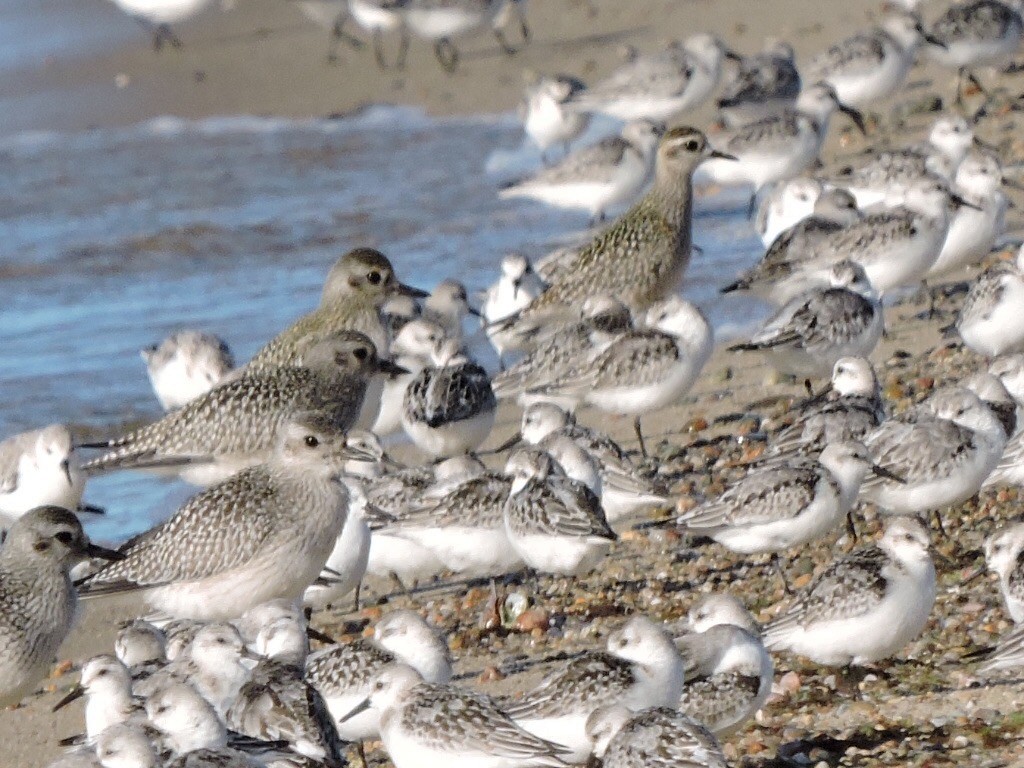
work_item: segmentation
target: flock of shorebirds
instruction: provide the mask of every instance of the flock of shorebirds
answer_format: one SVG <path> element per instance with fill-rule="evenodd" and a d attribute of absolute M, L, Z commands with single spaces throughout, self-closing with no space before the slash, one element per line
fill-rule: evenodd
<path fill-rule="evenodd" d="M 799 68 L 783 43 L 745 59 L 705 33 L 631 61 L 589 89 L 570 77 L 544 77 L 528 88 L 524 129 L 545 156 L 580 136 L 593 113 L 623 121 L 622 134 L 572 152 L 500 192 L 583 209 L 598 219 L 629 205 L 588 240 L 536 262 L 510 254 L 478 307 L 458 281 L 445 280 L 428 295 L 399 281 L 389 260 L 377 250 L 356 247 L 330 268 L 319 304 L 238 367 L 220 338 L 185 331 L 142 353 L 165 417 L 98 442 L 76 443 L 61 424 L 16 436 L 0 444 L 0 512 L 8 528 L 0 553 L 0 704 L 15 704 L 37 687 L 71 629 L 77 599 L 136 592 L 153 613 L 120 628 L 114 652 L 84 662 L 80 682 L 58 706 L 85 696 L 85 731 L 54 766 L 334 766 L 342 763 L 346 743 L 378 739 L 397 768 L 558 766 L 596 760 L 611 768 L 726 765 L 720 741 L 752 719 L 772 693 L 772 652 L 789 652 L 826 666 L 869 665 L 892 657 L 925 631 L 937 594 L 929 527 L 988 485 L 1024 483 L 1024 351 L 1024 256 L 997 262 L 973 279 L 949 331 L 978 355 L 978 371 L 896 414 L 886 404 L 869 358 L 884 333 L 883 300 L 982 261 L 1004 240 L 1007 178 L 997 149 L 979 142 L 973 132 L 998 97 L 982 88 L 973 68 L 1008 63 L 1024 35 L 1019 7 L 1003 0 L 952 4 L 927 29 L 911 11 L 897 10 Z M 452 664 L 444 638 L 416 612 L 387 612 L 366 639 L 338 645 L 309 628 L 302 605 L 316 609 L 355 597 L 366 574 L 397 581 L 404 590 L 445 575 L 495 579 L 527 571 L 564 581 L 597 571 L 620 532 L 660 509 L 674 510 L 666 523 L 742 555 L 768 554 L 789 591 L 784 556 L 840 530 L 859 501 L 871 502 L 887 522 L 880 537 L 835 557 L 761 629 L 734 595 L 708 595 L 693 606 L 683 635 L 653 617 L 633 616 L 607 638 L 607 650 L 572 655 L 534 689 L 499 699 L 451 684 Z M 699 309 L 676 294 L 692 254 L 693 177 L 753 188 L 757 227 L 767 248 L 763 258 L 722 290 L 755 294 L 778 308 L 748 340 L 735 345 L 737 366 L 753 351 L 798 379 L 832 378 L 829 391 L 797 404 L 791 425 L 769 436 L 766 452 L 717 498 L 677 510 L 647 451 L 641 419 L 681 400 L 713 353 L 713 329 Z M 957 111 L 940 113 L 922 144 L 867 151 L 839 168 L 815 165 L 833 112 L 841 109 L 863 129 L 860 109 L 898 92 L 921 50 L 958 68 Z M 89 542 L 76 515 L 97 511 L 81 501 L 87 476 L 125 470 L 165 473 L 203 487 L 167 520 L 110 551 Z M 1024 622 L 1024 523 L 994 529 L 984 551 L 1013 621 Z M 479 455 L 509 454 L 502 465 L 486 467 L 475 454 L 489 438 L 501 399 L 522 404 L 521 428 L 513 440 Z M 576 421 L 573 413 L 585 408 L 634 418 L 636 451 Z M 696 128 L 660 126 L 718 94 L 723 126 L 709 137 Z M 476 314 L 502 363 L 490 372 L 468 355 L 464 326 Z M 1024 665 L 1024 628 L 1010 634 L 980 665 L 984 671 Z M 383 447 L 403 435 L 430 461 L 401 467 Z M 495 8 L 503 3 L 448 0 L 437 6 Z M 517 592 L 501 608 L 514 618 L 526 608 Z M 964 96 L 983 102 L 971 118 L 961 117 Z M 329 643 L 310 655 L 309 636 Z"/>

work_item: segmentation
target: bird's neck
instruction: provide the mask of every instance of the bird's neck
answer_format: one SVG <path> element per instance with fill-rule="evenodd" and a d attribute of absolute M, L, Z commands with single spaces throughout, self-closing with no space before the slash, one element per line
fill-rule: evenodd
<path fill-rule="evenodd" d="M 670 225 L 677 229 L 688 229 L 692 218 L 692 180 L 690 172 L 669 171 L 665 169 L 658 169 L 654 185 L 648 196 L 648 204 Z"/>

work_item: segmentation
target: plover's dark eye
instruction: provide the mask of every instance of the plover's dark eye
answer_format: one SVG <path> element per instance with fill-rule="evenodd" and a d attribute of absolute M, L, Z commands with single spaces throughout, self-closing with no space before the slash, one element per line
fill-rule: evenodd
<path fill-rule="evenodd" d="M 377 285 L 382 281 L 382 276 L 380 272 L 376 271 L 371 271 L 367 276 L 368 281 L 372 284 Z"/>
<path fill-rule="evenodd" d="M 55 538 L 62 543 L 68 545 L 72 543 L 74 537 L 71 532 L 66 531 L 62 531 L 56 534 Z"/>
<path fill-rule="evenodd" d="M 359 347 L 354 350 L 353 354 L 358 360 L 362 361 L 366 360 L 369 354 L 369 350 L 363 347 Z"/>
<path fill-rule="evenodd" d="M 690 139 L 692 140 L 687 141 L 685 145 L 686 149 L 691 152 L 696 152 L 699 148 L 699 144 L 696 140 Z"/>
<path fill-rule="evenodd" d="M 307 435 L 304 439 L 305 444 L 307 447 L 314 448 L 318 447 L 319 441 L 316 436 L 311 435 Z"/>

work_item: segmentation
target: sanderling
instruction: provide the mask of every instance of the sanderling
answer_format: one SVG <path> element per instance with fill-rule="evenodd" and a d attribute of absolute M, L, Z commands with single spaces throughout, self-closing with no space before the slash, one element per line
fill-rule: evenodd
<path fill-rule="evenodd" d="M 668 495 L 650 478 L 640 473 L 635 465 L 609 436 L 578 424 L 571 414 L 554 404 L 541 402 L 532 404 L 524 409 L 520 433 L 526 443 L 546 451 L 554 441 L 567 438 L 573 441 L 598 463 L 601 504 L 607 519 L 612 525 L 627 519 L 638 510 L 655 506 L 664 506 L 668 501 Z"/>
<path fill-rule="evenodd" d="M 497 402 L 486 371 L 461 351 L 457 341 L 446 339 L 440 341 L 431 352 L 431 365 L 419 372 L 407 386 L 403 402 L 402 427 L 417 447 L 435 457 L 445 458 L 472 451 L 485 441 L 494 424 Z"/>
<path fill-rule="evenodd" d="M 988 407 L 971 391 L 961 388 L 948 388 L 935 393 L 913 411 L 884 422 L 864 439 L 874 462 L 899 479 L 877 476 L 867 478 L 862 486 L 862 496 L 876 504 L 887 514 L 919 514 L 960 504 L 976 494 L 1001 457 L 1007 440 L 1003 426 Z"/>
<path fill-rule="evenodd" d="M 813 580 L 800 596 L 764 629 L 765 646 L 774 651 L 787 650 L 828 666 L 863 665 L 890 657 L 919 635 L 927 623 L 936 595 L 936 579 L 927 531 L 916 519 L 895 518 L 889 521 L 879 543 L 861 547 L 834 562 Z"/>
<path fill-rule="evenodd" d="M 675 641 L 686 663 L 686 680 L 678 707 L 680 711 L 702 723 L 719 738 L 729 735 L 744 725 L 765 703 L 771 691 L 774 668 L 771 658 L 758 636 L 732 624 L 718 624 L 698 633 L 686 634 Z"/>
<path fill-rule="evenodd" d="M 455 280 L 447 279 L 438 284 L 424 301 L 422 313 L 423 318 L 436 324 L 442 328 L 446 337 L 461 342 L 464 334 L 463 322 L 467 316 L 480 317 L 480 312 L 470 305 L 465 285 Z"/>
<path fill-rule="evenodd" d="M 864 268 L 855 262 L 844 260 L 833 265 L 829 275 L 830 286 L 823 288 L 813 289 L 792 299 L 767 320 L 749 341 L 729 347 L 731 351 L 765 351 L 772 366 L 785 373 L 811 377 L 830 373 L 838 360 L 847 356 L 861 357 L 870 355 L 880 339 L 885 326 L 881 303 L 868 280 Z"/>
<path fill-rule="evenodd" d="M 260 462 L 272 453 L 283 425 L 296 413 L 315 412 L 329 420 L 338 430 L 369 426 L 375 420 L 380 401 L 381 373 L 405 373 L 404 369 L 378 358 L 372 343 L 362 334 L 344 330 L 313 345 L 302 357 L 301 367 L 283 367 L 254 371 L 220 386 L 160 420 L 106 442 L 88 443 L 82 447 L 108 449 L 104 454 L 83 464 L 83 470 L 95 473 L 131 469 L 174 473 L 199 486 L 220 482 L 240 470 Z"/>
<path fill-rule="evenodd" d="M 549 288 L 520 313 L 512 324 L 518 326 L 530 321 L 543 326 L 553 316 L 564 315 L 588 297 L 604 294 L 613 295 L 634 310 L 646 309 L 654 302 L 675 292 L 690 260 L 692 227 L 692 172 L 706 158 L 725 157 L 711 148 L 701 131 L 687 127 L 677 127 L 666 131 L 660 142 L 655 163 L 655 180 L 652 189 L 627 212 L 575 255 L 551 282 Z"/>
<path fill-rule="evenodd" d="M 513 316 L 527 306 L 546 289 L 547 284 L 536 272 L 527 257 L 517 253 L 511 253 L 503 257 L 501 263 L 501 276 L 486 292 L 481 309 L 485 332 L 498 355 L 500 367 L 505 368 L 505 356 L 507 352 L 520 350 L 523 346 L 514 333 L 498 328 L 498 322 Z"/>
<path fill-rule="evenodd" d="M 213 706 L 190 684 L 183 682 L 169 682 L 159 686 L 145 702 L 146 713 L 150 723 L 162 734 L 165 746 L 176 756 L 204 749 L 225 749 L 228 743 L 228 735 L 224 724 Z"/>
<path fill-rule="evenodd" d="M 681 43 L 673 42 L 664 50 L 652 55 L 638 57 L 620 67 L 604 80 L 581 92 L 569 103 L 570 107 L 589 112 L 599 112 L 623 121 L 645 119 L 665 122 L 685 111 L 694 109 L 710 98 L 721 77 L 723 58 L 736 56 L 717 38 L 703 33 L 692 36 Z"/>
<path fill-rule="evenodd" d="M 881 203 L 896 193 L 903 192 L 908 184 L 921 179 L 939 177 L 950 179 L 974 142 L 974 132 L 967 120 L 957 115 L 944 115 L 934 122 L 925 142 L 898 149 L 893 149 L 872 153 L 856 162 L 834 170 L 827 175 L 828 181 L 848 190 L 856 199 L 858 206 L 866 208 Z"/>
<path fill-rule="evenodd" d="M 601 759 L 599 764 L 619 768 L 676 768 L 680 766 L 691 768 L 727 768 L 728 763 L 720 745 L 712 733 L 701 723 L 673 708 L 661 707 L 646 709 L 636 713 L 621 705 L 612 705 L 596 709 L 587 720 L 586 731 L 593 745 L 594 756 Z"/>
<path fill-rule="evenodd" d="M 523 561 L 518 552 L 510 544 L 504 521 L 504 509 L 512 488 L 512 479 L 500 472 L 485 472 L 458 484 L 439 497 L 425 499 L 413 504 L 394 525 L 383 527 L 383 534 L 409 539 L 427 548 L 448 570 L 466 577 L 492 577 L 522 569 Z"/>
<path fill-rule="evenodd" d="M 684 661 L 671 639 L 661 626 L 644 616 L 635 616 L 608 637 L 607 652 L 589 652 L 581 654 L 563 663 L 533 690 L 519 699 L 508 701 L 508 713 L 519 725 L 540 737 L 559 741 L 572 751 L 571 762 L 582 762 L 590 754 L 591 744 L 586 731 L 587 719 L 597 708 L 611 704 L 621 704 L 634 711 L 657 706 L 674 707 L 678 704 L 684 678 Z"/>
<path fill-rule="evenodd" d="M 1022 245 L 1013 264 L 1001 262 L 986 270 L 976 278 L 963 302 L 955 322 L 956 329 L 966 345 L 977 353 L 990 358 L 1021 349 L 1024 344 L 1024 314 L 1019 310 L 1024 304 L 1024 247 Z"/>
<path fill-rule="evenodd" d="M 429 365 L 432 351 L 445 337 L 444 331 L 440 325 L 425 319 L 415 319 L 409 321 L 397 334 L 389 350 L 395 364 L 408 372 L 394 375 L 384 380 L 381 393 L 379 411 L 370 431 L 383 437 L 401 430 L 405 393 L 410 383 L 425 368 Z"/>
<path fill-rule="evenodd" d="M 519 448 L 509 457 L 505 472 L 512 477 L 511 492 L 504 510 L 504 522 L 509 542 L 528 566 L 540 572 L 570 576 L 588 572 L 606 555 L 616 535 L 608 525 L 598 498 L 586 486 L 566 478 L 549 455 L 535 449 Z"/>
<path fill-rule="evenodd" d="M 115 657 L 133 672 L 145 665 L 162 663 L 166 661 L 166 636 L 162 630 L 150 622 L 142 619 L 135 619 L 120 627 L 114 643 Z"/>
<path fill-rule="evenodd" d="M 823 184 L 815 178 L 798 176 L 774 183 L 768 194 L 764 195 L 759 205 L 755 221 L 755 227 L 765 247 L 770 246 L 777 237 L 814 213 L 815 205 L 823 191 Z"/>
<path fill-rule="evenodd" d="M 574 410 L 582 398 L 575 396 L 550 397 L 537 390 L 547 383 L 589 369 L 590 361 L 620 335 L 632 328 L 632 314 L 622 302 L 602 295 L 585 299 L 581 309 L 582 315 L 577 322 L 561 324 L 557 322 L 546 336 L 530 340 L 532 350 L 513 366 L 495 376 L 492 386 L 496 396 L 503 399 L 515 396 L 525 405 L 537 400 L 555 402 L 568 410 Z"/>
<path fill-rule="evenodd" d="M 318 581 L 308 587 L 303 594 L 303 604 L 317 608 L 322 608 L 330 604 L 336 604 L 352 593 L 358 610 L 361 583 L 367 570 L 371 540 L 371 528 L 365 514 L 368 502 L 361 483 L 345 479 L 350 499 L 348 515 L 333 548 L 324 565 L 324 571 Z"/>
<path fill-rule="evenodd" d="M 524 41 L 528 39 L 529 33 L 522 6 L 526 0 L 405 0 L 400 5 L 404 23 L 412 34 L 433 44 L 435 56 L 445 71 L 452 72 L 458 66 L 459 53 L 452 40 L 490 27 L 505 51 L 510 54 L 516 52 L 505 39 L 500 22 L 506 11 L 506 5 L 514 6 L 519 18 L 521 33 Z"/>
<path fill-rule="evenodd" d="M 0 637 L 0 707 L 16 704 L 47 674 L 59 647 L 70 631 L 74 620 L 77 598 L 69 574 L 71 567 L 81 560 L 95 557 L 111 560 L 121 559 L 121 555 L 90 543 L 77 518 L 68 509 L 52 506 L 43 506 L 26 513 L 12 524 L 0 548 Z"/>
<path fill-rule="evenodd" d="M 998 576 L 1000 589 L 1007 612 L 1015 623 L 1024 623 L 1024 523 L 1016 522 L 1002 528 L 986 539 L 984 549 L 987 567 Z"/>
<path fill-rule="evenodd" d="M 95 741 L 95 754 L 101 768 L 160 768 L 162 762 L 152 741 L 146 731 L 136 723 L 113 726 L 99 734 Z"/>
<path fill-rule="evenodd" d="M 876 28 L 855 35 L 834 45 L 811 61 L 808 67 L 809 79 L 827 82 L 833 87 L 840 101 L 855 107 L 864 107 L 890 96 L 900 89 L 914 61 L 917 50 L 923 41 L 936 42 L 934 38 L 922 29 L 920 19 L 913 14 L 900 12 L 886 16 Z"/>
<path fill-rule="evenodd" d="M 727 82 L 717 103 L 719 114 L 727 125 L 735 126 L 745 124 L 781 113 L 794 105 L 801 89 L 801 78 L 795 63 L 795 56 L 792 46 L 783 41 L 773 41 L 766 46 L 764 51 L 751 57 L 743 57 L 736 77 Z"/>
<path fill-rule="evenodd" d="M 673 296 L 650 306 L 643 327 L 623 334 L 592 358 L 584 370 L 544 384 L 530 391 L 546 395 L 577 397 L 602 411 L 633 416 L 635 430 L 642 454 L 647 455 L 640 425 L 641 416 L 675 403 L 690 389 L 709 358 L 713 347 L 713 332 L 707 320 L 698 308 L 679 297 Z"/>
<path fill-rule="evenodd" d="M 168 337 L 158 344 L 144 348 L 140 353 L 145 362 L 151 383 L 158 399 L 165 410 L 172 410 L 180 407 L 216 386 L 235 367 L 234 359 L 226 343 L 215 335 L 198 331 L 180 331 Z"/>
<path fill-rule="evenodd" d="M 841 103 L 830 85 L 817 82 L 802 91 L 793 108 L 786 109 L 780 114 L 730 129 L 714 137 L 714 145 L 732 156 L 738 158 L 740 162 L 727 162 L 721 159 L 714 159 L 705 164 L 701 170 L 702 175 L 717 183 L 727 185 L 753 185 L 755 194 L 768 183 L 795 176 L 810 168 L 817 158 L 827 132 L 832 113 L 837 109 L 849 116 L 863 132 L 863 119 L 857 111 Z"/>
<path fill-rule="evenodd" d="M 502 199 L 528 197 L 553 206 L 587 210 L 593 221 L 603 221 L 607 210 L 630 203 L 643 191 L 653 172 L 655 152 L 663 127 L 647 120 L 628 122 L 623 128 L 620 136 L 607 138 L 595 144 L 579 149 L 551 167 L 545 168 L 524 179 L 509 184 L 500 191 L 499 195 Z"/>
<path fill-rule="evenodd" d="M 721 293 L 750 292 L 780 307 L 805 292 L 822 284 L 823 280 L 816 275 L 805 274 L 801 269 L 803 262 L 820 253 L 830 253 L 830 240 L 845 228 L 861 220 L 862 216 L 851 194 L 839 189 L 826 189 L 815 199 L 812 215 L 805 217 L 777 236 L 769 246 L 764 256 L 752 267 L 746 270 L 737 280 L 722 288 Z"/>
<path fill-rule="evenodd" d="M 970 69 L 975 67 L 1005 63 L 1016 53 L 1024 36 L 1024 29 L 1019 2 L 995 0 L 972 0 L 953 4 L 932 24 L 931 31 L 935 43 L 927 46 L 928 54 L 943 65 L 958 68 L 956 100 L 961 103 L 964 76 L 983 93 L 987 93 Z"/>
<path fill-rule="evenodd" d="M 971 153 L 959 164 L 954 179 L 954 188 L 958 195 L 975 207 L 960 206 L 952 213 L 946 238 L 938 257 L 927 273 L 926 278 L 940 275 L 978 262 L 990 252 L 1005 230 L 1005 215 L 1009 206 L 1009 200 L 1001 189 L 1003 182 L 1002 168 L 997 160 L 989 154 Z"/>
<path fill-rule="evenodd" d="M 381 322 L 380 307 L 390 295 L 403 294 L 418 298 L 425 298 L 427 294 L 398 282 L 390 261 L 378 251 L 368 248 L 357 248 L 341 256 L 332 267 L 325 281 L 319 307 L 299 319 L 260 349 L 245 367 L 250 370 L 258 368 L 294 365 L 311 345 L 342 330 L 353 330 L 365 334 L 380 352 L 387 349 L 389 341 Z"/>
<path fill-rule="evenodd" d="M 760 636 L 760 627 L 739 598 L 729 593 L 711 593 L 700 598 L 691 607 L 687 614 L 687 628 L 692 632 L 703 632 L 714 626 L 725 624 L 740 627 L 755 636 Z"/>
<path fill-rule="evenodd" d="M 5 521 L 10 521 L 39 506 L 57 506 L 73 510 L 101 513 L 103 509 L 82 503 L 86 478 L 69 429 L 63 424 L 55 424 L 44 428 L 17 434 L 0 442 L 0 527 L 6 527 Z"/>
<path fill-rule="evenodd" d="M 996 357 L 989 365 L 988 371 L 998 377 L 1012 397 L 1019 403 L 1024 403 L 1024 353 L 1011 353 Z"/>
<path fill-rule="evenodd" d="M 862 483 L 869 470 L 885 471 L 874 467 L 864 445 L 853 442 L 839 442 L 828 445 L 816 459 L 795 459 L 756 466 L 716 500 L 684 513 L 677 518 L 677 523 L 694 534 L 709 536 L 733 551 L 749 554 L 770 552 L 774 554 L 817 540 L 835 528 L 852 508 Z"/>
<path fill-rule="evenodd" d="M 370 695 L 371 683 L 379 672 L 389 665 L 397 662 L 409 665 L 419 673 L 426 682 L 445 685 L 452 677 L 452 665 L 447 646 L 442 636 L 417 614 L 411 611 L 394 611 L 383 616 L 375 627 L 373 640 L 361 639 L 347 644 L 328 647 L 310 656 L 306 664 L 306 678 L 323 696 L 336 723 L 339 735 L 346 741 L 359 741 L 379 737 L 379 714 L 372 710 L 341 720 Z"/>
<path fill-rule="evenodd" d="M 541 152 L 542 160 L 546 161 L 548 150 L 559 143 L 567 156 L 569 150 L 569 143 L 578 138 L 589 125 L 590 119 L 588 114 L 566 108 L 566 104 L 587 87 L 578 79 L 567 75 L 541 76 L 527 86 L 520 112 L 525 132 Z"/>
<path fill-rule="evenodd" d="M 1007 439 L 1017 431 L 1017 414 L 1018 404 L 1014 399 L 999 377 L 986 371 L 979 371 L 961 380 L 959 385 L 973 392 L 985 404 L 1000 423 Z"/>
<path fill-rule="evenodd" d="M 112 0 L 118 7 L 148 30 L 152 34 L 154 50 L 159 51 L 165 43 L 174 48 L 180 48 L 182 44 L 169 25 L 188 19 L 203 10 L 212 0 Z"/>
<path fill-rule="evenodd" d="M 394 768 L 440 768 L 444 766 L 487 766 L 491 768 L 527 768 L 533 766 L 565 766 L 568 752 L 560 744 L 537 737 L 520 727 L 488 697 L 452 686 L 428 683 L 411 667 L 396 663 L 380 671 L 371 683 L 369 697 L 354 708 L 348 718 L 370 709 L 378 713 L 380 720 L 380 736 Z"/>
<path fill-rule="evenodd" d="M 841 441 L 861 441 L 882 422 L 886 414 L 878 380 L 870 361 L 859 357 L 847 357 L 839 359 L 833 368 L 830 391 L 824 396 L 813 398 L 800 408 L 796 417 L 789 426 L 781 430 L 771 438 L 768 455 L 778 455 L 796 452 L 803 455 L 819 454 L 830 443 Z"/>
<path fill-rule="evenodd" d="M 300 416 L 287 423 L 270 462 L 246 470 L 193 497 L 168 520 L 124 545 L 121 561 L 85 578 L 86 589 L 98 594 L 141 590 L 148 603 L 172 616 L 205 619 L 236 617 L 251 606 L 278 598 L 297 598 L 317 578 L 341 531 L 347 514 L 348 493 L 337 477 L 349 455 L 342 435 L 322 419 Z"/>
<path fill-rule="evenodd" d="M 123 663 L 113 656 L 101 655 L 91 658 L 81 666 L 80 680 L 52 709 L 56 712 L 81 697 L 85 697 L 85 736 L 92 741 L 107 728 L 127 721 L 141 714 L 141 702 L 133 698 L 131 673 Z"/>

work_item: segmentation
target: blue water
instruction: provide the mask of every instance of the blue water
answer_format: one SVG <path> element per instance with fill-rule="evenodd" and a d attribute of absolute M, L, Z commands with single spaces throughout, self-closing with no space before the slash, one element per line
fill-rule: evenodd
<path fill-rule="evenodd" d="M 223 335 L 243 361 L 276 332 L 316 304 L 324 275 L 337 256 L 355 245 L 374 245 L 392 257 L 401 279 L 426 288 L 453 274 L 477 290 L 493 281 L 500 256 L 513 249 L 536 257 L 582 233 L 586 216 L 554 211 L 537 204 L 497 200 L 497 179 L 484 168 L 517 169 L 536 159 L 518 151 L 521 130 L 511 117 L 434 120 L 412 109 L 376 108 L 344 120 L 295 121 L 245 117 L 188 122 L 167 117 L 127 129 L 106 129 L 74 134 L 37 133 L 0 137 L 0 318 L 0 436 L 56 421 L 103 427 L 131 418 L 159 415 L 138 350 L 180 327 L 198 327 Z M 694 240 L 705 250 L 690 267 L 688 292 L 721 327 L 748 320 L 754 308 L 718 299 L 715 288 L 760 253 L 740 197 L 703 199 L 698 203 Z M 89 522 L 89 532 L 101 539 L 121 539 L 166 516 L 192 490 L 180 483 L 126 473 L 93 480 L 86 499 L 109 508 L 109 515 Z"/>

